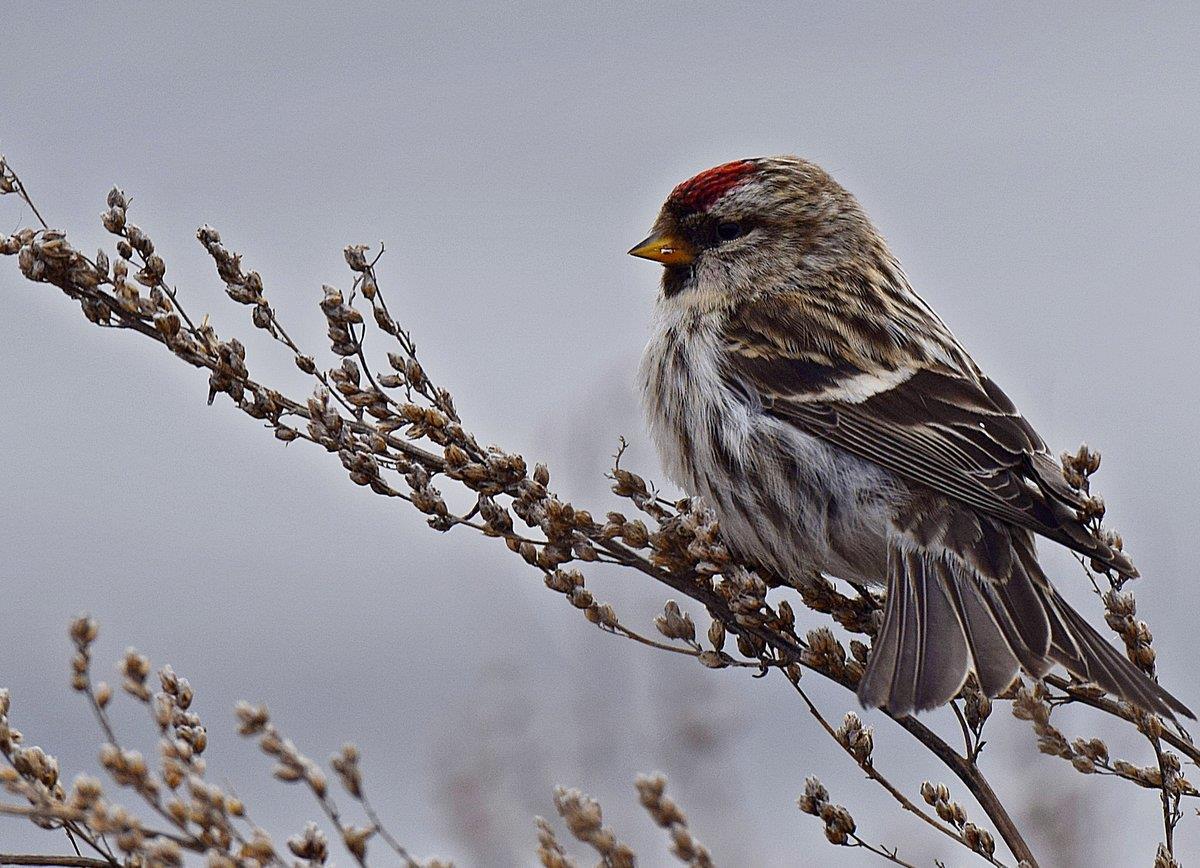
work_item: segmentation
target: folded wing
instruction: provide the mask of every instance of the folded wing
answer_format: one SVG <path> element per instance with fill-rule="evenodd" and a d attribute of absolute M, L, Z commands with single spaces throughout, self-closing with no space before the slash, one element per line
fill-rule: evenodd
<path fill-rule="evenodd" d="M 757 342 L 743 330 L 728 341 L 724 369 L 731 387 L 753 394 L 767 412 L 849 452 L 883 466 L 901 476 L 1005 522 L 1024 527 L 1104 563 L 1129 577 L 1137 573 L 1127 556 L 1096 538 L 1077 517 L 1081 495 L 1065 483 L 1060 465 L 1045 444 L 997 385 L 974 369 L 960 370 L 944 363 L 924 363 L 883 368 L 826 359 L 808 350 L 782 354 L 776 341 L 766 353 L 761 348 L 770 338 Z"/>

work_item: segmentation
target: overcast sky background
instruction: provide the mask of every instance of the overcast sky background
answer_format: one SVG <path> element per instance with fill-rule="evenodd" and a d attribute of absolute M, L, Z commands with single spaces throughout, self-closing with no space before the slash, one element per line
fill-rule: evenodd
<path fill-rule="evenodd" d="M 557 491 L 599 514 L 616 504 L 602 478 L 620 434 L 632 441 L 627 465 L 659 478 L 632 387 L 658 280 L 655 266 L 626 257 L 674 183 L 710 165 L 745 156 L 792 152 L 817 160 L 860 197 L 927 298 L 1057 450 L 1091 442 L 1106 458 L 1097 483 L 1145 578 L 1137 584 L 1140 612 L 1154 628 L 1163 683 L 1197 707 L 1196 583 L 1197 255 L 1200 226 L 1200 10 L 1196 5 L 896 4 L 434 4 L 325 5 L 6 4 L 0 59 L 0 145 L 49 220 L 86 249 L 109 243 L 96 218 L 113 182 L 133 195 L 131 219 L 150 232 L 193 313 L 211 313 L 219 333 L 246 339 L 252 372 L 295 385 L 288 355 L 251 332 L 245 310 L 229 302 L 192 233 L 207 221 L 257 270 L 296 340 L 321 347 L 320 284 L 349 285 L 340 249 L 349 242 L 388 243 L 380 271 L 390 301 L 479 438 L 549 463 Z M 599 633 L 495 541 L 432 533 L 413 511 L 351 486 L 335 459 L 299 443 L 286 448 L 221 399 L 206 408 L 206 378 L 135 336 L 96 330 L 56 291 L 24 282 L 10 258 L 0 262 L 0 444 L 0 682 L 13 690 L 13 723 L 72 770 L 93 768 L 99 737 L 67 683 L 67 620 L 85 609 L 100 619 L 102 674 L 128 644 L 190 677 L 209 728 L 211 777 L 238 790 L 281 843 L 316 807 L 269 777 L 267 760 L 235 736 L 231 708 L 239 697 L 268 702 L 279 725 L 316 759 L 356 740 L 378 808 L 410 850 L 478 866 L 532 864 L 535 813 L 552 815 L 551 787 L 574 784 L 601 798 L 607 821 L 653 865 L 668 863 L 665 840 L 635 803 L 635 773 L 660 769 L 721 865 L 866 864 L 857 852 L 835 851 L 792 801 L 814 773 L 857 815 L 861 834 L 920 864 L 969 864 L 863 780 L 776 679 L 713 671 Z M 999 709 L 984 764 L 1050 865 L 1150 864 L 1161 819 L 1153 796 L 1038 755 L 1031 731 Z M 886 720 L 879 723 L 877 763 L 913 793 L 922 778 L 948 779 Z M 589 583 L 629 621 L 646 626 L 665 596 L 632 576 L 596 574 Z M 1057 581 L 1095 624 L 1102 614 L 1071 558 L 1046 550 Z M 0 824 L 0 850 L 66 846 L 12 820 Z M 853 696 L 812 679 L 809 687 L 833 719 L 857 705 Z M 120 733 L 152 751 L 149 721 L 120 701 Z M 1178 839 L 1182 859 L 1200 856 L 1197 818 L 1185 816 Z M 32 222 L 14 196 L 0 201 L 0 231 Z M 1065 714 L 1070 736 L 1114 731 Z M 1129 760 L 1149 761 L 1137 740 L 1114 734 Z"/>

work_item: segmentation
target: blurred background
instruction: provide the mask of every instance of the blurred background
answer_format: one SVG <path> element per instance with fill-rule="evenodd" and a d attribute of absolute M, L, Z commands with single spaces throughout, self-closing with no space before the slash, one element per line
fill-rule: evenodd
<path fill-rule="evenodd" d="M 210 313 L 220 335 L 246 339 L 250 369 L 267 381 L 298 384 L 288 355 L 250 328 L 245 310 L 229 302 L 193 232 L 207 221 L 263 275 L 268 295 L 301 345 L 321 348 L 320 284 L 348 285 L 344 244 L 387 242 L 380 272 L 389 301 L 479 437 L 550 465 L 556 490 L 598 514 L 617 505 L 603 478 L 621 434 L 632 443 L 624 463 L 664 483 L 642 424 L 632 381 L 657 289 L 657 268 L 626 256 L 675 182 L 726 159 L 792 151 L 820 162 L 863 200 L 914 282 L 1057 451 L 1087 441 L 1105 454 L 1097 484 L 1145 577 L 1134 588 L 1158 643 L 1162 682 L 1194 706 L 1200 700 L 1195 621 L 1197 354 L 1196 234 L 1200 228 L 1200 11 L 1195 4 L 963 4 L 436 4 L 6 4 L 0 70 L 0 145 L 47 217 L 84 249 L 111 245 L 97 218 L 113 182 L 132 195 L 131 219 L 149 231 L 193 314 Z M 268 703 L 279 726 L 318 760 L 349 739 L 359 743 L 376 806 L 411 851 L 488 867 L 532 864 L 535 813 L 551 816 L 554 784 L 578 786 L 601 799 L 607 821 L 653 865 L 669 863 L 665 839 L 635 802 L 635 773 L 659 769 L 720 865 L 862 865 L 875 857 L 831 847 L 793 801 L 813 773 L 857 816 L 860 834 L 918 863 L 970 861 L 901 811 L 834 748 L 783 682 L 715 671 L 599 633 L 500 545 L 463 532 L 433 534 L 413 511 L 352 486 L 335 460 L 301 443 L 285 447 L 222 399 L 206 407 L 207 379 L 146 341 L 94 328 L 56 290 L 24 282 L 10 258 L 0 262 L 0 367 L 8 384 L 0 401 L 0 683 L 13 691 L 13 723 L 72 770 L 94 769 L 99 736 L 67 682 L 67 620 L 86 609 L 102 622 L 99 674 L 131 644 L 190 678 L 209 727 L 212 779 L 238 791 L 280 842 L 318 812 L 304 793 L 269 779 L 268 761 L 236 736 L 231 707 L 239 697 Z M 984 766 L 1051 866 L 1150 864 L 1162 829 L 1157 799 L 1118 780 L 1083 777 L 1037 752 L 1031 730 L 997 707 Z M 879 767 L 909 790 L 948 776 L 887 720 L 873 714 Z M 666 594 L 631 575 L 596 572 L 588 583 L 630 623 L 648 629 Z M 1047 547 L 1047 562 L 1067 595 L 1097 624 L 1102 613 L 1076 563 Z M 1115 754 L 1148 763 L 1146 745 L 1080 715 L 1062 714 L 1068 736 L 1107 734 Z M 12 820 L 0 824 L 0 848 L 66 850 L 66 843 Z M 129 742 L 154 749 L 142 710 L 118 701 L 115 721 Z M 858 705 L 852 695 L 811 678 L 808 687 L 833 720 Z M 11 195 L 0 202 L 0 230 L 32 224 L 32 215 Z M 1200 828 L 1186 815 L 1177 838 L 1183 860 L 1200 855 Z M 948 779 L 974 820 L 983 816 Z"/>

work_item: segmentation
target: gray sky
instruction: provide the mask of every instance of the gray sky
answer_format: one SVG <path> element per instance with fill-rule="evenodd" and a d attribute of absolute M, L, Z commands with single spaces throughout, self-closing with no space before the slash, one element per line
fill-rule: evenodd
<path fill-rule="evenodd" d="M 0 144 L 49 219 L 86 248 L 108 243 L 96 219 L 112 182 L 133 195 L 132 219 L 150 232 L 194 312 L 210 312 L 222 335 L 252 333 L 242 309 L 230 304 L 192 233 L 208 221 L 246 258 L 301 344 L 321 346 L 320 284 L 347 284 L 343 244 L 387 242 L 381 277 L 428 365 L 481 438 L 550 463 L 559 492 L 600 513 L 613 503 L 601 478 L 620 434 L 633 441 L 628 464 L 658 477 L 631 385 L 653 302 L 655 268 L 625 256 L 673 184 L 706 166 L 739 157 L 792 151 L 819 161 L 863 200 L 922 292 L 1056 449 L 1089 441 L 1106 456 L 1097 484 L 1145 577 L 1135 590 L 1158 643 L 1163 683 L 1196 704 L 1193 568 L 1198 302 L 1195 271 L 1200 213 L 1200 13 L 1193 4 L 968 7 L 906 4 L 740 5 L 695 3 L 581 4 L 228 5 L 8 4 L 0 63 Z M 534 813 L 550 814 L 553 784 L 577 785 L 602 798 L 606 818 L 655 865 L 668 858 L 631 792 L 636 772 L 663 769 L 698 833 L 724 864 L 860 864 L 856 854 L 835 851 L 791 801 L 814 772 L 856 813 L 862 833 L 928 865 L 935 854 L 961 861 L 866 784 L 780 686 L 658 655 L 594 631 L 501 546 L 463 534 L 435 535 L 412 512 L 355 489 L 329 457 L 298 443 L 286 449 L 225 403 L 205 407 L 206 378 L 132 336 L 93 329 L 62 296 L 24 282 L 11 259 L 0 263 L 0 362 L 8 383 L 0 420 L 1 683 L 14 691 L 14 722 L 73 769 L 91 765 L 99 739 L 66 684 L 66 621 L 83 609 L 101 619 L 103 658 L 132 643 L 191 678 L 210 729 L 213 778 L 236 787 L 281 841 L 316 810 L 267 776 L 268 762 L 234 737 L 230 707 L 241 696 L 270 703 L 280 725 L 316 759 L 355 739 L 381 811 L 412 850 L 487 866 L 531 861 Z M 1158 819 L 1153 798 L 1038 756 L 1028 727 L 997 713 L 987 765 L 1057 865 L 1149 863 Z M 664 595 L 625 575 L 597 574 L 591 583 L 629 619 L 646 625 Z M 882 720 L 878 758 L 906 786 L 946 777 Z M 1070 558 L 1046 551 L 1061 587 L 1097 623 L 1101 614 Z M 251 370 L 292 383 L 287 354 L 248 338 Z M 813 691 L 834 718 L 856 705 L 853 696 L 812 682 Z M 117 714 L 122 730 L 150 750 L 150 726 L 132 711 Z M 9 821 L 0 827 L 0 844 L 15 848 L 46 840 Z M 1200 856 L 1196 818 L 1184 818 L 1180 855 Z M 3 231 L 30 221 L 11 196 L 0 203 Z M 1088 719 L 1066 717 L 1074 736 L 1094 733 Z"/>

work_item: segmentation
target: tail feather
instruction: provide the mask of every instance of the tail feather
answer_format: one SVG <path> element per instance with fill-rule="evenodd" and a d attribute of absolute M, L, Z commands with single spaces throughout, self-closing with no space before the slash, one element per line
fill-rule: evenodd
<path fill-rule="evenodd" d="M 1048 603 L 1058 614 L 1064 625 L 1064 641 L 1052 643 L 1050 656 L 1078 678 L 1093 682 L 1106 691 L 1144 709 L 1172 718 L 1182 715 L 1193 719 L 1197 716 L 1185 705 L 1151 679 L 1108 642 L 1081 616 L 1051 590 Z"/>
<path fill-rule="evenodd" d="M 1002 636 L 1023 668 L 1038 677 L 1045 674 L 1052 664 L 1046 657 L 1049 646 L 1049 625 L 1037 602 L 1036 590 L 1030 587 L 1014 593 L 980 576 L 966 576 L 965 581 L 970 591 L 979 595 Z M 1029 575 L 1015 568 L 1005 584 L 1012 583 L 1030 584 Z M 1035 626 L 1026 625 L 1022 620 L 1027 617 L 1035 618 Z"/>
<path fill-rule="evenodd" d="M 927 710 L 945 704 L 958 693 L 969 671 L 974 671 L 985 694 L 994 697 L 1010 685 L 1020 667 L 1035 677 L 1042 677 L 1056 662 L 1077 678 L 1093 682 L 1111 694 L 1147 710 L 1169 717 L 1196 715 L 1123 656 L 1060 597 L 1043 575 L 1030 546 L 1015 545 L 1009 574 L 1001 581 L 986 578 L 947 552 L 934 553 L 895 541 L 889 546 L 887 603 L 883 623 L 857 693 L 865 706 L 886 706 L 893 714 Z"/>
<path fill-rule="evenodd" d="M 905 583 L 902 593 L 898 593 L 898 616 L 896 627 L 898 635 L 896 664 L 892 680 L 895 698 L 902 703 L 913 705 L 915 701 L 915 691 L 917 686 L 916 675 L 920 670 L 923 647 L 921 641 L 921 634 L 924 627 L 920 611 L 921 605 L 916 596 L 916 591 L 911 580 Z"/>
<path fill-rule="evenodd" d="M 893 549 L 889 554 L 889 595 L 883 624 L 869 665 L 859 686 L 859 695 L 864 704 L 923 710 L 943 704 L 958 692 L 967 676 L 971 659 L 967 636 L 962 629 L 951 598 L 951 584 L 943 572 L 943 565 L 923 558 L 920 554 Z"/>
<path fill-rule="evenodd" d="M 895 681 L 895 670 L 899 652 L 901 630 L 898 623 L 903 617 L 899 611 L 906 586 L 897 584 L 897 590 L 894 594 L 889 588 L 885 601 L 884 617 L 881 628 L 874 640 L 868 663 L 858 687 L 858 694 L 864 706 L 877 707 L 888 705 L 892 694 L 892 685 Z"/>
<path fill-rule="evenodd" d="M 947 584 L 947 592 L 954 606 L 970 650 L 972 665 L 983 692 L 989 696 L 995 696 L 1004 691 L 1016 677 L 1019 667 L 1019 661 L 984 601 L 982 594 L 969 587 L 964 589 L 960 581 L 950 580 Z"/>
<path fill-rule="evenodd" d="M 946 589 L 947 583 L 940 563 L 928 562 L 915 553 L 907 553 L 905 557 L 916 604 L 914 613 L 920 626 L 920 659 L 918 672 L 913 673 L 914 695 L 913 707 L 926 708 L 939 704 L 942 696 L 956 694 L 964 682 L 969 671 L 969 649 Z"/>
<path fill-rule="evenodd" d="M 1028 651 L 1029 661 L 1022 661 L 1034 674 L 1041 676 L 1049 667 L 1048 663 L 1043 664 L 1051 643 L 1051 633 L 1049 620 L 1042 596 L 1044 580 L 1040 573 L 1027 570 L 1021 562 L 1015 560 L 1007 579 L 996 582 L 987 582 L 985 586 L 999 601 L 998 612 L 1003 612 L 1010 622 Z"/>

